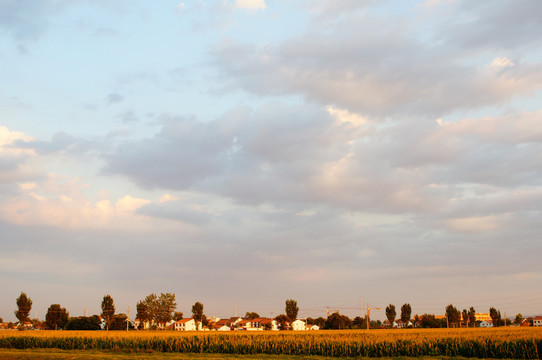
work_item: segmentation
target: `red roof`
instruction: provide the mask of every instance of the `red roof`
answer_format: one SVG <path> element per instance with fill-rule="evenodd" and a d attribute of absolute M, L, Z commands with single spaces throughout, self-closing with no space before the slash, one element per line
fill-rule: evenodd
<path fill-rule="evenodd" d="M 538 316 L 534 317 L 533 321 L 534 320 L 542 320 L 542 316 Z"/>
<path fill-rule="evenodd" d="M 193 318 L 186 318 L 184 319 L 179 320 L 175 323 L 185 323 L 191 320 L 193 320 Z"/>

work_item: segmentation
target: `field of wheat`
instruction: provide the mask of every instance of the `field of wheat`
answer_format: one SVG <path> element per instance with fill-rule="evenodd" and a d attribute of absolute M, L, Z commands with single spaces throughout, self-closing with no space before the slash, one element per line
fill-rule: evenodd
<path fill-rule="evenodd" d="M 357 330 L 302 332 L 233 332 L 229 333 L 150 331 L 132 331 L 128 332 L 114 331 L 0 331 L 0 348 L 11 349 L 28 349 L 103 350 L 130 352 L 170 352 L 193 353 L 301 355 L 313 355 L 337 357 L 387 357 L 454 356 L 484 358 L 503 358 L 540 359 L 542 354 L 542 329 L 532 328 L 498 328 L 494 329 L 415 329 L 393 330 Z"/>

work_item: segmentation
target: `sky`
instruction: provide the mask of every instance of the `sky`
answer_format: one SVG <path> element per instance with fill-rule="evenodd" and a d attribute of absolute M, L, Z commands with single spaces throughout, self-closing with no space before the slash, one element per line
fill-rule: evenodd
<path fill-rule="evenodd" d="M 285 299 L 297 299 L 301 316 L 325 316 L 327 306 L 356 317 L 361 303 L 382 309 L 371 313 L 373 319 L 385 319 L 384 307 L 411 303 L 413 314 L 443 314 L 446 304 L 487 312 L 492 305 L 508 316 L 542 314 L 542 220 L 542 2 L 535 0 L 379 0 L 264 0 L 180 1 L 0 0 L 0 318 L 14 322 L 17 296 L 24 290 L 33 301 L 31 316 L 43 319 L 49 305 L 59 303 L 73 315 L 99 314 L 102 297 L 111 293 L 118 312 L 135 312 L 136 303 L 150 293 L 175 292 L 179 310 L 188 316 L 195 301 L 202 301 L 207 316 L 227 317 L 251 311 L 266 316 L 283 314 Z"/>

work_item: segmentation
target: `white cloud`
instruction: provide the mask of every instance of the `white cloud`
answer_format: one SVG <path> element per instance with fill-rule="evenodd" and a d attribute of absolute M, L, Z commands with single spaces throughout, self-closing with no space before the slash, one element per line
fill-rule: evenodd
<path fill-rule="evenodd" d="M 249 10 L 262 10 L 266 9 L 266 5 L 265 0 L 235 0 L 235 5 L 237 8 Z"/>
<path fill-rule="evenodd" d="M 35 152 L 31 149 L 29 149 L 18 147 L 14 144 L 18 141 L 27 142 L 31 142 L 35 140 L 33 137 L 27 135 L 22 132 L 14 131 L 9 130 L 6 126 L 0 126 L 0 155 L 4 154 L 11 155 L 33 154 Z"/>
<path fill-rule="evenodd" d="M 163 203 L 167 202 L 174 201 L 178 200 L 178 198 L 169 194 L 165 194 L 159 198 L 159 203 Z"/>
<path fill-rule="evenodd" d="M 452 219 L 448 221 L 448 225 L 455 231 L 470 233 L 485 232 L 497 230 L 500 228 L 498 219 L 494 216 L 486 216 L 484 217 L 480 217 L 462 218 Z"/>
<path fill-rule="evenodd" d="M 349 112 L 348 110 L 340 109 L 335 108 L 331 106 L 327 106 L 326 108 L 329 113 L 336 119 L 339 124 L 345 123 L 349 123 L 354 126 L 361 126 L 367 124 L 367 119 L 359 114 Z"/>
<path fill-rule="evenodd" d="M 117 213 L 124 215 L 132 213 L 141 207 L 147 204 L 151 204 L 151 201 L 146 199 L 137 198 L 127 195 L 117 201 L 115 206 Z"/>
<path fill-rule="evenodd" d="M 490 66 L 495 67 L 501 68 L 502 67 L 510 67 L 515 65 L 513 61 L 507 58 L 503 57 L 497 57 L 491 62 Z"/>

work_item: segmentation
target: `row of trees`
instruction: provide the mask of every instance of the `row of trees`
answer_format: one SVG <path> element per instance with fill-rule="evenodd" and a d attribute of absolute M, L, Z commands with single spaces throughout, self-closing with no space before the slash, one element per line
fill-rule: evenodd
<path fill-rule="evenodd" d="M 172 320 L 179 320 L 183 318 L 183 313 L 175 311 L 177 306 L 175 294 L 169 293 L 162 293 L 158 296 L 153 292 L 137 303 L 137 317 L 142 324 L 146 323 L 151 324 L 151 328 L 164 328 L 166 323 Z M 415 327 L 471 327 L 475 325 L 476 320 L 474 307 L 460 311 L 451 304 L 445 307 L 445 319 L 437 319 L 433 314 L 427 314 L 411 316 L 412 309 L 410 304 L 406 303 L 401 306 L 400 320 L 407 325 L 411 321 Z M 88 330 L 101 328 L 101 321 L 98 316 L 70 318 L 68 311 L 59 304 L 52 304 L 48 309 L 45 319 L 45 326 L 50 329 L 73 329 Z M 371 321 L 367 318 L 357 317 L 352 320 L 346 316 L 335 313 L 326 318 L 307 318 L 307 324 L 316 325 L 324 329 L 336 329 L 365 328 L 368 324 L 372 328 L 383 326 L 380 321 Z M 101 305 L 101 316 L 104 320 L 106 329 L 119 330 L 133 328 L 135 324 L 131 323 L 126 314 L 115 314 L 115 307 L 113 298 L 108 294 L 103 297 Z M 285 303 L 285 314 L 280 314 L 275 318 L 280 329 L 285 330 L 290 328 L 290 324 L 297 319 L 299 308 L 295 299 L 288 299 Z M 32 307 L 32 300 L 22 291 L 16 301 L 17 307 L 15 314 L 22 328 L 29 319 L 29 315 Z M 213 324 L 207 319 L 204 313 L 204 305 L 200 302 L 196 302 L 192 307 L 192 315 L 197 327 L 201 325 L 213 328 Z M 489 314 L 495 327 L 510 324 L 508 319 L 502 319 L 500 311 L 491 306 Z M 391 304 L 385 308 L 386 316 L 390 324 L 394 324 L 397 314 L 395 305 Z M 245 316 L 251 319 L 258 318 L 259 314 L 252 312 L 247 312 Z M 522 321 L 522 317 L 519 313 L 514 321 L 518 324 Z"/>
<path fill-rule="evenodd" d="M 445 309 L 445 319 L 436 319 L 433 314 L 416 315 L 411 319 L 411 305 L 407 303 L 401 307 L 401 321 L 407 325 L 410 320 L 414 326 L 425 327 L 474 327 L 476 322 L 476 312 L 474 307 L 460 311 L 450 303 Z M 501 318 L 500 311 L 497 311 L 493 306 L 489 310 L 489 314 L 492 320 L 493 326 L 500 326 L 510 324 L 510 320 L 506 319 L 506 321 Z M 386 316 L 390 324 L 394 323 L 396 316 L 395 306 L 391 304 L 386 307 Z M 521 314 L 516 315 L 516 323 L 521 322 L 522 318 Z"/>

